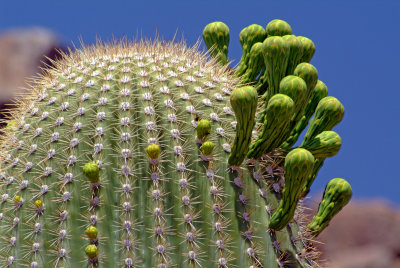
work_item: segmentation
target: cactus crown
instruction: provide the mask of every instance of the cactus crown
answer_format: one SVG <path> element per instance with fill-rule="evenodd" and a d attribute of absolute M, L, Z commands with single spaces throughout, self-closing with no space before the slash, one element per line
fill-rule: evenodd
<path fill-rule="evenodd" d="M 290 54 L 291 42 L 298 45 L 303 41 L 269 35 L 291 34 L 291 28 L 286 22 L 275 20 L 264 31 L 262 26 L 252 25 L 247 28 L 248 34 L 241 34 L 241 43 L 246 44 L 240 76 L 226 64 L 230 30 L 221 22 L 207 26 L 204 32 L 207 46 L 212 46 L 214 59 L 208 60 L 206 54 L 198 52 L 199 43 L 190 49 L 182 42 L 178 44 L 144 40 L 138 43 L 98 44 L 66 55 L 32 84 L 32 92 L 21 100 L 19 108 L 11 113 L 0 144 L 0 256 L 7 267 L 81 267 L 83 263 L 89 267 L 314 267 L 315 253 L 308 242 L 308 236 L 319 234 L 329 221 L 349 199 L 351 188 L 346 188 L 346 199 L 329 211 L 330 206 L 320 206 L 330 217 L 317 217 L 308 228 L 302 225 L 301 210 L 297 205 L 307 192 L 325 158 L 336 154 L 341 144 L 340 137 L 330 129 L 342 119 L 344 109 L 339 102 L 321 93 L 314 97 L 313 93 L 318 84 L 315 68 L 311 64 L 299 65 L 301 52 Z M 319 120 L 312 121 L 303 147 L 290 149 L 316 109 Z M 313 56 L 312 45 L 307 54 Z M 324 200 L 337 200 L 330 196 Z"/>

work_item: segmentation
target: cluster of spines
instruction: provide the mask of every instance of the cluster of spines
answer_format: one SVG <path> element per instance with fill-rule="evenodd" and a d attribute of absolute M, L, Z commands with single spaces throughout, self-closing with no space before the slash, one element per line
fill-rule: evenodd
<path fill-rule="evenodd" d="M 114 179 L 116 184 L 117 198 L 117 207 L 114 209 L 118 212 L 114 224 L 117 231 L 117 239 L 116 243 L 118 246 L 120 254 L 116 260 L 120 266 L 133 267 L 137 265 L 137 251 L 139 239 L 136 235 L 136 229 L 138 224 L 135 219 L 135 216 L 138 211 L 133 194 L 133 190 L 138 180 L 134 173 L 138 172 L 138 163 L 136 162 L 137 152 L 140 146 L 137 146 L 139 133 L 134 129 L 136 128 L 135 121 L 137 117 L 135 113 L 135 107 L 131 107 L 137 97 L 138 92 L 129 86 L 128 81 L 136 78 L 130 75 L 131 69 L 138 68 L 131 63 L 132 56 L 127 54 L 119 60 L 120 64 L 120 81 L 116 84 L 112 83 L 106 85 L 105 90 L 115 92 L 116 104 L 116 109 L 110 109 L 109 113 L 116 116 L 116 124 L 113 125 L 115 138 L 113 139 L 116 145 L 114 151 L 110 153 L 115 155 L 116 162 L 112 164 L 115 168 Z"/>

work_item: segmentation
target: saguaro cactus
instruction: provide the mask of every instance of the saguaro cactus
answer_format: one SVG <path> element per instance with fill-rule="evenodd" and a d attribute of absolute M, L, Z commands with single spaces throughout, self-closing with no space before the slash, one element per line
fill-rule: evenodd
<path fill-rule="evenodd" d="M 152 267 L 315 267 L 315 255 L 307 239 L 322 230 L 346 202 L 336 202 L 336 195 L 324 197 L 329 206 L 321 205 L 321 212 L 309 227 L 301 224 L 304 220 L 297 206 L 316 174 L 315 162 L 335 154 L 340 146 L 340 137 L 330 129 L 339 121 L 332 114 L 332 108 L 341 108 L 330 99 L 325 99 L 317 109 L 317 115 L 324 119 L 323 124 L 314 119 L 302 148 L 280 148 L 297 127 L 297 121 L 309 107 L 315 85 L 308 77 L 298 74 L 293 66 L 300 54 L 290 52 L 292 38 L 265 36 L 291 34 L 291 28 L 286 22 L 275 20 L 264 31 L 253 25 L 243 37 L 242 44 L 251 44 L 257 48 L 246 47 L 245 53 L 257 52 L 245 58 L 243 77 L 267 89 L 265 97 L 258 96 L 256 87 L 243 85 L 242 76 L 232 71 L 226 63 L 229 34 L 227 26 L 220 22 L 208 25 L 204 31 L 206 44 L 214 49 L 211 54 L 215 59 L 208 60 L 207 54 L 198 52 L 198 45 L 188 49 L 185 44 L 146 41 L 87 47 L 65 56 L 32 84 L 32 93 L 20 100 L 19 108 L 11 112 L 1 139 L 0 156 L 0 264 L 4 267 Z M 264 56 L 264 63 L 253 60 L 275 45 L 269 38 L 274 38 L 287 52 Z M 257 74 L 268 74 L 266 85 Z M 261 34 L 254 39 L 251 31 Z M 287 69 L 295 72 L 288 78 Z M 262 113 L 263 121 L 255 123 Z"/>

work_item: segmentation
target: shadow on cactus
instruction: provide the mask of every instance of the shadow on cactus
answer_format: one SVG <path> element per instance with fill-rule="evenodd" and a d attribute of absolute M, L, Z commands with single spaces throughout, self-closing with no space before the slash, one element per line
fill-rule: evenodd
<path fill-rule="evenodd" d="M 351 187 L 342 179 L 334 179 L 328 184 L 318 213 L 307 227 L 300 205 L 326 158 L 337 154 L 342 140 L 332 129 L 343 118 L 344 108 L 336 98 L 327 96 L 327 88 L 318 78 L 318 71 L 309 63 L 316 48 L 310 39 L 293 36 L 291 27 L 284 21 L 274 20 L 265 27 L 252 24 L 239 34 L 244 54 L 235 72 L 228 65 L 229 28 L 221 22 L 208 24 L 203 33 L 212 58 L 198 51 L 199 43 L 188 49 L 185 44 L 143 40 L 137 43 L 99 44 L 65 55 L 32 84 L 32 93 L 19 100 L 19 108 L 10 112 L 1 140 L 0 155 L 0 263 L 1 267 L 232 267 L 316 267 L 317 254 L 309 241 L 324 229 L 332 218 L 351 198 Z M 299 148 L 292 147 L 308 124 L 308 129 L 303 142 Z"/>

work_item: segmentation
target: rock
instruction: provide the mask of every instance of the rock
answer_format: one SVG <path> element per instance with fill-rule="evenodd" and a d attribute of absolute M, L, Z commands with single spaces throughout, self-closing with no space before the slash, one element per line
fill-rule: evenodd
<path fill-rule="evenodd" d="M 340 212 L 334 218 L 331 223 L 321 234 L 316 240 L 320 241 L 324 244 L 313 244 L 321 250 L 323 259 L 327 259 L 331 266 L 329 267 L 344 268 L 400 268 L 400 210 L 386 202 L 379 199 L 374 201 L 352 201 Z"/>
<path fill-rule="evenodd" d="M 384 248 L 383 248 L 378 245 L 368 245 L 357 248 L 354 248 L 347 251 L 341 250 L 330 257 L 333 261 L 330 262 L 335 266 L 333 267 L 342 268 L 386 268 L 395 267 L 394 265 L 396 257 L 393 253 Z"/>
<path fill-rule="evenodd" d="M 2 110 L 16 95 L 25 91 L 27 87 L 27 80 L 40 72 L 40 67 L 49 62 L 45 57 L 54 58 L 59 53 L 55 50 L 63 47 L 58 36 L 54 33 L 46 29 L 40 28 L 29 28 L 25 29 L 19 29 L 9 30 L 0 34 L 0 115 Z"/>

